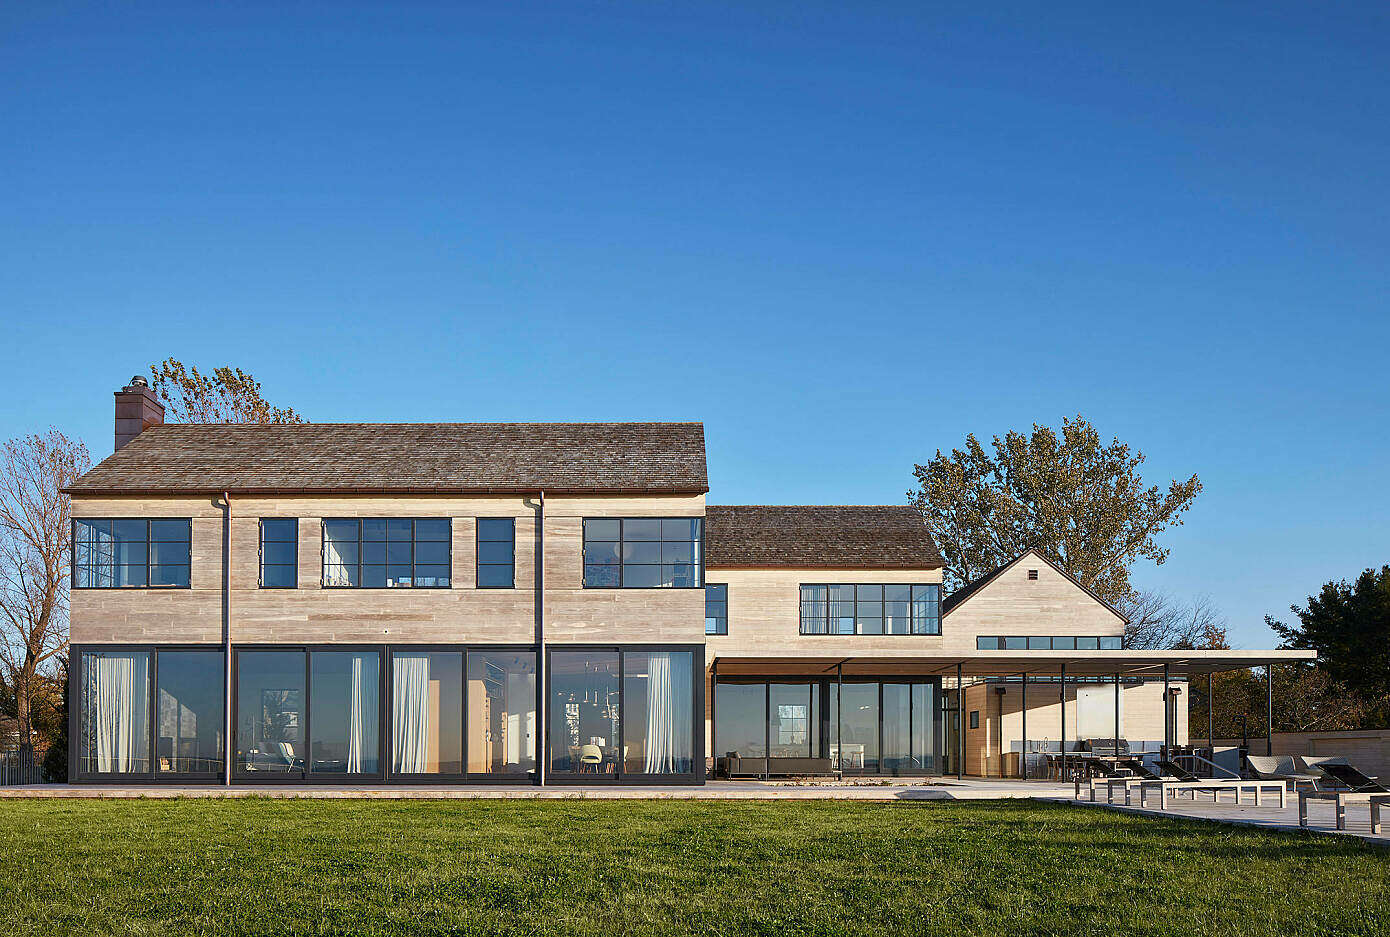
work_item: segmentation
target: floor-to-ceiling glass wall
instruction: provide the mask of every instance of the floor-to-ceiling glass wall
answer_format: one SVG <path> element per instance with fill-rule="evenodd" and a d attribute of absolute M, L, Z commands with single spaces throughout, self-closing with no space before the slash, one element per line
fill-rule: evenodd
<path fill-rule="evenodd" d="M 224 656 L 221 650 L 160 650 L 157 655 L 156 769 L 161 774 L 215 778 L 223 771 L 224 702 Z"/>
<path fill-rule="evenodd" d="M 310 652 L 310 685 L 309 712 L 311 772 L 318 775 L 373 776 L 381 774 L 380 654 L 378 650 L 363 651 L 349 650 L 344 651 L 315 649 Z"/>
<path fill-rule="evenodd" d="M 879 682 L 858 678 L 839 682 L 833 679 L 764 681 L 746 677 L 722 678 L 716 682 L 712 733 L 717 773 L 738 775 L 826 773 L 916 775 L 937 773 L 940 762 L 939 682 L 935 679 L 904 679 Z"/>
<path fill-rule="evenodd" d="M 835 768 L 846 772 L 879 774 L 879 683 L 845 682 L 831 685 L 832 712 L 837 714 L 831 726 L 830 757 Z"/>
<path fill-rule="evenodd" d="M 695 715 L 703 687 L 698 678 L 704 664 L 693 647 L 632 648 L 560 648 L 549 651 L 548 757 L 550 774 L 558 780 L 697 780 L 704 775 Z"/>
<path fill-rule="evenodd" d="M 464 653 L 460 650 L 396 648 L 391 653 L 391 703 L 390 708 L 391 770 L 394 775 L 415 778 L 459 777 L 463 772 L 463 689 Z"/>
<path fill-rule="evenodd" d="M 234 767 L 239 774 L 253 778 L 302 777 L 306 767 L 307 753 L 304 742 L 306 667 L 306 652 L 300 649 L 287 650 L 240 650 L 236 652 L 236 743 Z"/>
<path fill-rule="evenodd" d="M 78 747 L 78 773 L 85 775 L 143 775 L 150 771 L 150 680 L 151 650 L 112 649 L 83 652 L 80 657 L 81 713 Z"/>
<path fill-rule="evenodd" d="M 695 679 L 691 651 L 661 650 L 657 651 L 628 651 L 623 653 L 623 714 L 624 772 L 633 775 L 688 775 L 694 770 L 693 684 Z"/>
<path fill-rule="evenodd" d="M 212 780 L 222 775 L 224 752 L 224 656 L 217 647 L 116 647 L 80 646 L 73 649 L 73 724 L 75 759 L 72 772 L 73 780 L 128 779 Z"/>
<path fill-rule="evenodd" d="M 536 654 L 532 651 L 469 651 L 468 658 L 467 719 L 468 731 L 468 770 L 470 774 L 497 777 L 524 776 L 535 772 L 536 712 Z"/>

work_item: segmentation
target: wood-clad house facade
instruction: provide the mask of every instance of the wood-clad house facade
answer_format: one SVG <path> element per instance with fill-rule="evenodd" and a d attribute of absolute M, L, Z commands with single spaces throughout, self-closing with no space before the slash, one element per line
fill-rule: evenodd
<path fill-rule="evenodd" d="M 990 769 L 989 754 L 969 755 L 958 727 L 985 683 L 962 661 L 994 658 L 1016 669 L 1018 656 L 1002 636 L 1034 633 L 1074 637 L 1069 660 L 1107 658 L 1106 668 L 1135 665 L 1089 643 L 1123 634 L 1123 620 L 1045 561 L 1003 572 L 955 607 L 942 599 L 942 560 L 916 513 L 904 506 L 710 506 L 701 423 L 164 425 L 158 400 L 140 380 L 116 394 L 116 452 L 72 485 L 73 553 L 70 765 L 76 781 L 252 783 L 703 783 L 709 774 L 806 773 L 923 774 Z M 996 735 L 998 771 L 1010 746 L 1005 706 Z M 1165 723 L 1168 741 L 1185 740 L 1186 726 Z M 1058 651 L 1029 657 L 1047 670 Z M 1000 646 L 977 651 L 977 641 L 996 635 Z"/>

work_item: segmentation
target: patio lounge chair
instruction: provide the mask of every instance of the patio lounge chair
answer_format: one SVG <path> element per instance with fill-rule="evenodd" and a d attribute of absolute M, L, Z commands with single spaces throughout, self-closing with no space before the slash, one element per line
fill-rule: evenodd
<path fill-rule="evenodd" d="M 1390 793 L 1390 788 L 1380 782 L 1375 778 L 1366 775 L 1342 759 L 1330 760 L 1318 760 L 1315 765 L 1322 773 L 1353 792 L 1364 793 Z"/>
<path fill-rule="evenodd" d="M 1369 805 L 1371 833 L 1378 836 L 1382 830 L 1381 812 L 1383 807 L 1390 806 L 1390 787 L 1363 773 L 1340 758 L 1311 758 L 1304 760 L 1308 768 L 1319 770 L 1329 781 L 1338 786 L 1337 790 L 1304 790 L 1299 792 L 1299 822 L 1301 827 L 1308 827 L 1308 800 L 1331 800 L 1335 803 L 1336 829 L 1346 830 L 1346 806 L 1351 803 L 1363 803 Z"/>
<path fill-rule="evenodd" d="M 1310 771 L 1299 766 L 1294 757 L 1289 755 L 1273 756 L 1259 756 L 1247 755 L 1245 760 L 1252 777 L 1261 780 L 1282 780 L 1289 784 L 1292 789 L 1297 790 L 1300 784 L 1306 785 L 1313 790 L 1318 790 L 1320 782 L 1325 779 L 1322 771 Z"/>

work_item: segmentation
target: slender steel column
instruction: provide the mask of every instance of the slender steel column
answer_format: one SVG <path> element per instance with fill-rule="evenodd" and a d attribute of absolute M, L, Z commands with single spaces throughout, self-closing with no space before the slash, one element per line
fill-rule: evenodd
<path fill-rule="evenodd" d="M 1115 688 L 1114 711 L 1114 741 L 1115 755 L 1118 759 L 1119 754 L 1118 745 L 1121 735 L 1121 716 L 1120 712 L 1121 702 L 1121 677 L 1119 673 L 1114 674 Z"/>
<path fill-rule="evenodd" d="M 1273 703 L 1272 664 L 1267 664 L 1266 670 L 1267 698 L 1267 723 L 1266 756 L 1272 756 L 1272 725 Z"/>
<path fill-rule="evenodd" d="M 837 663 L 836 726 L 836 758 L 837 776 L 843 780 L 844 743 L 843 739 L 841 715 L 843 706 L 843 696 L 842 663 Z"/>
<path fill-rule="evenodd" d="M 717 699 L 717 658 L 711 662 L 710 715 L 710 732 L 711 766 L 710 775 L 712 779 L 717 774 L 717 724 L 716 713 Z"/>
<path fill-rule="evenodd" d="M 1021 779 L 1027 779 L 1026 767 L 1027 743 L 1028 738 L 1027 727 L 1027 705 L 1026 692 L 1028 676 L 1025 672 L 1021 677 L 1021 692 L 1022 696 L 1021 703 L 1021 732 L 1022 738 L 1020 764 L 1020 775 Z"/>
<path fill-rule="evenodd" d="M 963 665 L 958 662 L 957 667 L 958 732 L 957 773 L 958 779 L 963 778 L 963 765 L 965 754 L 965 705 L 963 681 Z"/>
<path fill-rule="evenodd" d="M 1061 735 L 1060 748 L 1061 752 L 1060 767 L 1060 780 L 1065 783 L 1067 767 L 1066 754 L 1066 687 L 1065 681 L 1066 673 L 1065 662 L 1060 667 L 1061 707 Z"/>
<path fill-rule="evenodd" d="M 1170 703 L 1169 691 L 1170 679 L 1170 665 L 1165 663 L 1163 672 L 1164 680 L 1163 702 L 1164 734 L 1161 750 L 1163 761 L 1169 760 L 1170 717 L 1169 713 Z"/>
<path fill-rule="evenodd" d="M 1207 741 L 1211 756 L 1214 761 L 1214 742 L 1213 738 L 1214 726 L 1213 712 L 1214 700 L 1214 673 L 1209 671 L 1208 678 L 1208 726 Z"/>

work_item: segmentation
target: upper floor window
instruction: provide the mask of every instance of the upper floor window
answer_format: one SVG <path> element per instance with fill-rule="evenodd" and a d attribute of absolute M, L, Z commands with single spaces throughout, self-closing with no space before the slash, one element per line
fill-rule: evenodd
<path fill-rule="evenodd" d="M 514 588 L 515 540 L 515 522 L 513 518 L 477 518 L 477 558 L 476 583 L 478 588 Z"/>
<path fill-rule="evenodd" d="M 801 588 L 800 627 L 801 634 L 907 634 L 940 635 L 940 584 L 899 585 L 895 584 L 802 584 Z"/>
<path fill-rule="evenodd" d="M 450 584 L 451 527 L 449 518 L 363 518 L 359 519 L 324 519 L 323 524 L 323 587 L 374 588 L 448 588 Z"/>
<path fill-rule="evenodd" d="M 592 518 L 584 520 L 584 587 L 589 588 L 700 588 L 703 584 L 703 518 Z"/>
<path fill-rule="evenodd" d="M 1123 650 L 1123 637 L 1117 636 L 977 636 L 977 650 Z"/>
<path fill-rule="evenodd" d="M 72 583 L 75 588 L 187 588 L 190 584 L 191 519 L 104 519 L 74 518 Z"/>
<path fill-rule="evenodd" d="M 712 584 L 706 583 L 705 588 L 705 634 L 710 635 L 724 635 L 728 633 L 727 629 L 728 623 L 727 584 Z"/>
<path fill-rule="evenodd" d="M 297 518 L 263 518 L 260 522 L 260 587 L 265 588 L 285 588 L 292 589 L 297 587 Z"/>

